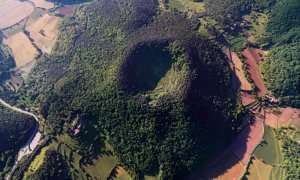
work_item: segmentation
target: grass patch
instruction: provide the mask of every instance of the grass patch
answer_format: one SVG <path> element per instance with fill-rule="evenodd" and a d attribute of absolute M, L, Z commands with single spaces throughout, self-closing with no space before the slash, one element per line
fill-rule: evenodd
<path fill-rule="evenodd" d="M 43 164 L 46 151 L 50 148 L 49 147 L 48 145 L 47 147 L 43 148 L 40 153 L 41 154 L 37 155 L 30 165 L 28 171 L 30 172 L 28 173 L 32 173 L 34 172 Z M 27 174 L 26 172 L 25 176 L 26 178 L 26 174 Z"/>
<path fill-rule="evenodd" d="M 35 9 L 31 15 L 27 18 L 19 23 L 9 28 L 4 30 L 3 33 L 7 36 L 12 36 L 18 33 L 23 31 L 23 29 L 32 24 L 40 18 L 43 14 L 47 13 L 47 11 L 43 9 L 39 8 L 35 8 Z"/>
<path fill-rule="evenodd" d="M 205 3 L 201 2 L 194 2 L 190 0 L 169 0 L 169 6 L 172 8 L 176 9 L 181 12 L 186 12 L 201 13 L 205 12 L 205 6 L 204 8 Z"/>
<path fill-rule="evenodd" d="M 148 180 L 160 180 L 160 176 L 159 175 L 155 176 L 149 176 L 147 175 L 143 177 L 145 178 L 143 179 Z"/>
<path fill-rule="evenodd" d="M 48 145 L 49 146 L 44 147 L 41 151 L 34 159 L 31 163 L 27 171 L 24 175 L 24 179 L 27 179 L 25 178 L 30 176 L 29 175 L 35 172 L 36 172 L 36 171 L 44 162 L 46 151 L 50 149 L 56 150 L 58 146 L 58 143 L 55 141 L 54 141 Z"/>
<path fill-rule="evenodd" d="M 118 178 L 114 178 L 112 179 L 121 180 L 131 180 L 132 179 L 130 175 L 126 172 L 124 173 L 120 176 L 116 177 Z"/>
<path fill-rule="evenodd" d="M 250 15 L 246 15 L 244 18 L 249 22 L 249 27 L 248 32 L 256 38 L 254 39 L 258 39 L 262 37 L 264 37 L 263 36 L 265 32 L 265 27 L 268 19 L 266 14 L 262 13 L 255 12 L 253 11 Z"/>
<path fill-rule="evenodd" d="M 254 153 L 257 158 L 262 160 L 267 163 L 271 165 L 276 165 L 279 160 L 279 153 L 280 151 L 275 138 L 273 131 L 270 127 L 266 126 L 265 127 L 265 132 L 262 143 L 258 146 Z"/>
<path fill-rule="evenodd" d="M 200 26 L 198 30 L 198 32 L 202 35 L 206 37 L 210 37 L 211 35 L 208 31 L 206 27 L 208 23 L 202 18 L 199 19 L 200 23 Z"/>
<path fill-rule="evenodd" d="M 272 171 L 273 171 L 273 167 L 270 165 L 266 164 L 263 162 L 259 160 L 254 158 L 251 162 L 251 163 L 249 167 L 248 171 L 250 174 L 250 176 L 246 176 L 246 178 L 249 180 L 255 180 L 259 179 L 264 180 L 270 179 Z"/>
<path fill-rule="evenodd" d="M 107 179 L 112 171 L 116 166 L 119 163 L 116 157 L 108 153 L 107 154 L 103 154 L 98 157 L 97 159 L 93 160 L 93 162 L 91 165 L 84 167 L 85 171 L 97 179 Z"/>
<path fill-rule="evenodd" d="M 229 40 L 229 44 L 230 42 L 233 51 L 238 52 L 236 51 L 241 51 L 243 49 L 247 47 L 248 43 L 247 39 L 241 36 L 237 36 L 239 37 L 234 37 L 230 39 Z"/>

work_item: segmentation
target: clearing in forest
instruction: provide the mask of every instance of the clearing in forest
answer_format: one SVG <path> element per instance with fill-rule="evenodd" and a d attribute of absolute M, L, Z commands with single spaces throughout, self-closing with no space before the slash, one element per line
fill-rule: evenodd
<path fill-rule="evenodd" d="M 51 9 L 55 7 L 54 3 L 50 2 L 48 2 L 45 0 L 29 0 L 34 3 L 35 6 L 40 8 L 47 9 L 47 10 Z"/>
<path fill-rule="evenodd" d="M 35 58 L 38 53 L 26 35 L 22 32 L 21 32 L 17 34 L 8 38 L 9 39 L 4 39 L 4 43 L 8 46 L 10 47 L 12 54 L 15 60 L 16 66 L 18 68 L 23 66 L 31 62 Z"/>
<path fill-rule="evenodd" d="M 250 27 L 246 32 L 248 41 L 252 43 L 255 43 L 256 41 L 256 39 L 262 38 L 265 31 L 265 29 L 266 23 L 268 19 L 266 14 L 262 13 L 254 12 L 254 11 L 249 15 L 244 16 L 244 20 L 249 23 L 249 27 Z"/>
<path fill-rule="evenodd" d="M 13 25 L 18 23 L 29 16 L 34 10 L 34 8 L 31 4 L 14 0 L 1 0 L 0 3 L 0 29 L 4 29 L 9 27 Z"/>
<path fill-rule="evenodd" d="M 192 13 L 193 12 L 198 13 L 205 12 L 205 3 L 203 2 L 196 2 L 189 0 L 169 0 L 168 2 L 170 7 L 177 9 L 179 11 Z"/>
<path fill-rule="evenodd" d="M 51 16 L 47 14 L 44 14 L 43 16 L 34 23 L 27 27 L 26 30 L 27 31 L 29 32 L 30 36 L 34 41 L 34 42 L 42 51 L 48 53 L 49 55 L 51 51 L 53 46 L 54 46 L 58 31 L 57 28 L 57 24 L 59 20 L 59 17 L 55 16 Z"/>
<path fill-rule="evenodd" d="M 252 90 L 252 86 L 251 85 L 248 81 L 245 75 L 243 68 L 243 64 L 239 57 L 238 57 L 237 53 L 231 52 L 228 49 L 226 53 L 226 54 L 229 60 L 230 60 L 229 63 L 231 68 L 235 73 L 238 78 L 240 83 L 237 84 L 240 84 L 240 88 L 241 90 L 250 91 Z"/>
<path fill-rule="evenodd" d="M 110 176 L 111 173 L 114 169 L 119 163 L 116 157 L 110 154 L 101 154 L 99 157 L 93 160 L 93 164 L 92 165 L 84 166 L 85 171 L 94 177 L 98 179 L 105 179 Z"/>

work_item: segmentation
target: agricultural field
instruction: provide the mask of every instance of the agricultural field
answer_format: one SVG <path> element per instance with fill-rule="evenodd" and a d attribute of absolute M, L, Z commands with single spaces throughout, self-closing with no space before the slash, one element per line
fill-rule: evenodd
<path fill-rule="evenodd" d="M 250 165 L 248 169 L 248 173 L 252 176 L 247 176 L 245 177 L 249 180 L 264 180 L 273 179 L 271 175 L 273 168 L 271 165 L 267 164 L 260 160 L 256 158 L 253 158 L 250 163 Z"/>
<path fill-rule="evenodd" d="M 130 180 L 132 179 L 128 173 L 126 172 L 124 168 L 120 166 L 116 166 L 112 173 L 110 177 L 114 180 Z M 145 176 L 145 180 L 148 180 L 150 179 L 147 179 Z"/>
<path fill-rule="evenodd" d="M 89 166 L 84 167 L 87 173 L 89 173 L 89 174 L 97 179 L 106 179 L 111 176 L 110 175 L 111 173 L 118 164 L 119 163 L 117 159 L 113 156 L 109 154 L 102 154 L 104 155 L 100 155 L 97 159 L 93 160 L 93 163 Z"/>
<path fill-rule="evenodd" d="M 0 3 L 0 30 L 3 29 L 7 28 L 18 23 L 26 18 L 34 11 L 34 7 L 29 3 L 25 2 L 21 2 L 17 0 L 1 0 Z"/>
<path fill-rule="evenodd" d="M 266 112 L 265 123 L 268 125 L 273 128 L 275 128 L 285 126 L 293 126 L 299 128 L 300 128 L 300 118 L 299 113 L 300 115 L 300 110 L 295 108 L 287 107 L 283 107 L 281 108 L 277 108 L 269 109 L 267 113 Z"/>
<path fill-rule="evenodd" d="M 50 9 L 54 8 L 55 4 L 54 6 L 54 3 L 44 0 L 29 0 L 34 3 L 35 7 L 37 7 L 49 10 Z"/>
<path fill-rule="evenodd" d="M 257 119 L 252 119 L 253 122 L 249 124 L 248 121 L 245 125 L 242 131 L 238 135 L 223 152 L 219 153 L 216 157 L 210 160 L 204 168 L 191 176 L 190 179 L 225 179 L 223 180 L 230 179 L 239 179 L 243 175 L 246 165 L 249 161 L 252 153 L 256 146 L 260 143 L 263 136 L 263 124 Z"/>
<path fill-rule="evenodd" d="M 59 9 L 59 13 L 66 15 L 72 15 L 74 13 L 76 5 L 65 5 L 63 6 Z"/>
<path fill-rule="evenodd" d="M 205 11 L 205 6 L 204 8 L 205 3 L 201 2 L 194 2 L 190 0 L 169 0 L 168 3 L 168 5 L 172 8 L 179 10 L 177 11 L 192 13 L 204 13 Z"/>
<path fill-rule="evenodd" d="M 48 54 L 50 54 L 53 46 L 57 37 L 58 30 L 57 29 L 57 25 L 59 21 L 59 17 L 55 16 L 51 16 L 47 14 L 45 14 L 34 23 L 27 27 L 26 26 L 26 30 L 34 41 L 34 42 L 38 47 L 40 49 L 44 52 Z"/>
<path fill-rule="evenodd" d="M 23 29 L 27 27 L 33 23 L 41 17 L 42 15 L 47 13 L 47 11 L 43 9 L 39 8 L 35 8 L 33 12 L 25 19 L 18 23 L 4 30 L 2 30 L 3 34 L 7 37 L 13 36 L 14 35 L 18 33 L 23 31 Z"/>
<path fill-rule="evenodd" d="M 287 179 L 289 178 L 294 179 L 299 176 L 299 170 L 295 164 L 299 164 L 299 154 L 300 150 L 299 145 L 299 129 L 292 127 L 283 127 L 275 129 L 265 126 L 265 130 L 264 139 L 254 152 L 254 158 L 250 164 L 245 175 L 247 179 L 283 179 Z"/>
<path fill-rule="evenodd" d="M 247 69 L 252 79 L 256 85 L 258 89 L 258 95 L 261 97 L 265 96 L 267 93 L 267 89 L 266 89 L 264 81 L 262 79 L 259 69 L 259 64 L 261 63 L 262 57 L 264 57 L 265 54 L 261 54 L 261 52 L 259 52 L 254 48 L 251 47 L 244 50 L 243 50 L 242 54 L 245 59 L 246 59 Z"/>
<path fill-rule="evenodd" d="M 263 137 L 263 141 L 261 143 L 254 152 L 255 157 L 259 160 L 261 160 L 265 163 L 270 164 L 268 165 L 275 166 L 279 161 L 281 156 L 279 146 L 272 129 L 270 127 L 266 126 L 265 127 L 265 132 Z"/>
<path fill-rule="evenodd" d="M 243 64 L 240 58 L 239 58 L 237 53 L 231 52 L 229 50 L 225 50 L 227 56 L 230 61 L 231 68 L 235 73 L 238 78 L 238 85 L 241 90 L 250 91 L 252 90 L 252 86 L 248 81 L 245 75 L 245 73 L 243 69 Z"/>
<path fill-rule="evenodd" d="M 224 156 L 218 163 L 218 165 L 207 169 L 208 170 L 202 173 L 204 174 L 196 179 L 203 179 L 201 178 L 208 179 L 218 179 L 222 180 L 231 179 L 238 179 L 241 175 L 244 170 L 244 166 L 246 166 L 236 157 L 231 153 L 229 152 L 224 155 Z"/>
<path fill-rule="evenodd" d="M 11 50 L 11 52 L 15 60 L 16 66 L 18 68 L 19 68 L 29 63 L 35 59 L 36 55 L 38 55 L 38 53 L 36 49 L 32 44 L 32 43 L 29 39 L 23 32 L 16 33 L 18 34 L 12 36 L 7 39 L 4 39 L 4 44 L 6 44 Z"/>

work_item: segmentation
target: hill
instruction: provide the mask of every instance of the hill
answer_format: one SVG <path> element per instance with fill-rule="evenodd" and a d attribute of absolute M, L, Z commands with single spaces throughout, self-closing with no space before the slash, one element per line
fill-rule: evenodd
<path fill-rule="evenodd" d="M 23 90 L 29 95 L 29 99 L 40 105 L 41 112 L 46 119 L 47 127 L 52 134 L 68 133 L 79 116 L 83 125 L 77 139 L 87 153 L 100 151 L 87 142 L 100 136 L 106 142 L 113 147 L 113 151 L 123 165 L 133 177 L 142 178 L 144 174 L 155 175 L 160 174 L 162 179 L 172 179 L 183 178 L 197 166 L 202 163 L 216 151 L 226 145 L 239 126 L 236 110 L 238 106 L 236 98 L 229 98 L 228 92 L 231 82 L 231 74 L 225 56 L 217 46 L 197 33 L 195 23 L 176 12 L 169 11 L 158 13 L 156 1 L 122 0 L 117 1 L 105 0 L 100 0 L 83 7 L 72 17 L 66 17 L 60 28 L 60 34 L 57 43 L 51 56 L 43 56 L 31 76 L 34 77 Z"/>
<path fill-rule="evenodd" d="M 0 167 L 1 177 L 11 168 L 15 160 L 17 154 L 20 148 L 25 145 L 35 128 L 36 127 L 36 123 L 35 119 L 29 116 L 18 113 L 13 112 L 4 107 L 5 106 L 0 105 L 0 148 Z"/>
<path fill-rule="evenodd" d="M 265 80 L 267 84 L 268 89 L 272 91 L 276 95 L 282 97 L 283 103 L 292 105 L 296 107 L 300 106 L 299 88 L 300 86 L 300 55 L 299 51 L 300 45 L 300 31 L 299 27 L 300 21 L 300 2 L 296 0 L 292 0 L 286 1 L 278 0 L 275 6 L 272 7 L 270 13 L 268 22 L 266 28 L 267 36 L 261 44 L 273 45 L 273 48 L 271 48 L 269 57 L 262 65 L 261 70 Z"/>

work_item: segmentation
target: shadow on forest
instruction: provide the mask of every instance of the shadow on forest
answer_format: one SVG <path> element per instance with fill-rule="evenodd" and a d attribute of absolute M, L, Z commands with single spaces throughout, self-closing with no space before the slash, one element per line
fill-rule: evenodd
<path fill-rule="evenodd" d="M 216 153 L 216 156 L 211 159 L 203 166 L 196 172 L 189 177 L 190 180 L 195 179 L 213 179 L 220 178 L 221 175 L 225 178 L 229 178 L 229 176 L 223 176 L 230 171 L 230 169 L 235 168 L 235 170 L 231 170 L 230 177 L 230 178 L 234 179 L 238 179 L 244 173 L 244 169 L 250 157 L 250 153 L 249 149 L 247 152 L 247 144 L 251 143 L 248 138 L 250 137 L 251 130 L 250 126 L 254 124 L 254 118 L 253 116 L 251 122 L 246 124 L 239 134 L 235 137 L 233 139 L 226 149 Z"/>

